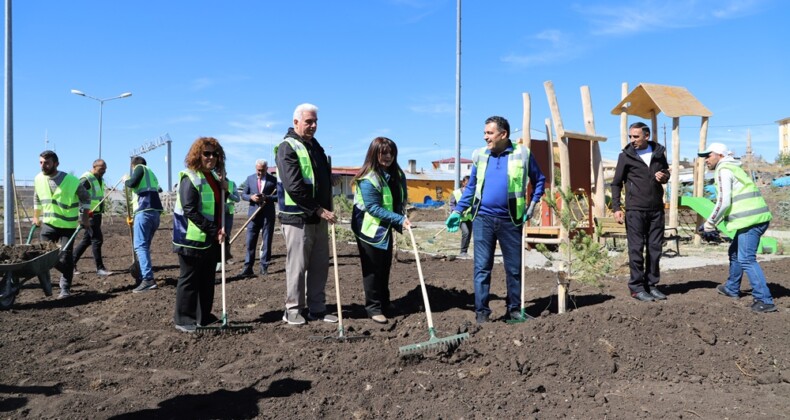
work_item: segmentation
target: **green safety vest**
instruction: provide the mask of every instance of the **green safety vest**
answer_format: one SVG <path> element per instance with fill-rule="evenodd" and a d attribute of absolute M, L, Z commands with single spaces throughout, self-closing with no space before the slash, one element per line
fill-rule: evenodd
<path fill-rule="evenodd" d="M 177 200 L 174 208 L 173 231 L 173 244 L 182 247 L 198 249 L 206 249 L 210 247 L 213 239 L 208 237 L 206 233 L 184 215 L 180 194 L 177 194 Z M 214 215 L 215 203 L 213 190 L 202 172 L 197 172 L 187 169 L 180 172 L 178 178 L 181 183 L 186 176 L 199 193 L 201 198 L 200 205 L 198 210 L 203 217 L 214 222 Z M 212 175 L 219 182 L 215 174 L 212 171 Z"/>
<path fill-rule="evenodd" d="M 762 223 L 772 221 L 772 216 L 766 202 L 760 193 L 758 188 L 749 176 L 740 166 L 724 163 L 716 166 L 714 179 L 718 182 L 720 169 L 726 169 L 730 170 L 741 185 L 738 189 L 732 191 L 732 196 L 731 205 L 725 214 L 724 221 L 724 227 L 728 230 L 735 231 Z"/>
<path fill-rule="evenodd" d="M 508 165 L 507 169 L 508 179 L 508 208 L 511 220 L 515 225 L 520 226 L 523 220 L 523 216 L 526 209 L 526 184 L 528 177 L 530 152 L 528 148 L 515 144 L 512 151 L 508 156 Z M 484 147 L 474 151 L 472 159 L 476 168 L 476 186 L 472 204 L 472 220 L 475 217 L 479 209 L 482 196 L 487 165 L 490 154 L 486 153 L 487 149 Z"/>
<path fill-rule="evenodd" d="M 471 214 L 471 207 L 461 213 L 461 221 L 469 221 L 473 219 L 473 218 Z M 464 188 L 460 188 L 453 191 L 453 195 L 457 204 L 460 200 L 461 199 Z"/>
<path fill-rule="evenodd" d="M 135 213 L 139 210 L 139 194 L 145 192 L 159 192 L 159 185 L 158 180 L 154 173 L 145 165 L 140 164 L 134 167 L 133 171 L 139 166 L 143 167 L 144 173 L 143 177 L 136 187 L 132 188 L 133 198 L 133 208 Z M 144 210 L 156 210 L 151 208 L 143 209 Z"/>
<path fill-rule="evenodd" d="M 297 155 L 299 161 L 301 173 L 304 181 L 312 190 L 312 196 L 315 197 L 315 180 L 310 156 L 304 144 L 290 137 L 283 140 L 290 145 Z M 284 200 L 278 200 L 279 208 L 281 213 L 290 214 L 305 214 L 293 200 L 285 189 L 282 188 Z M 279 146 L 274 148 L 274 155 L 277 156 L 277 150 Z"/>
<path fill-rule="evenodd" d="M 54 227 L 61 228 L 72 229 L 77 227 L 79 218 L 79 208 L 80 204 L 76 193 L 79 185 L 79 179 L 72 175 L 66 174 L 60 185 L 56 188 L 54 192 L 50 190 L 49 177 L 43 173 L 39 173 L 34 180 L 34 187 L 41 204 L 42 223 L 50 225 Z"/>
<path fill-rule="evenodd" d="M 105 192 L 105 187 L 103 180 L 99 180 L 92 172 L 88 171 L 82 175 L 80 179 L 86 179 L 90 184 L 89 194 L 91 198 L 90 209 L 95 214 L 99 214 L 104 213 L 99 205 L 104 198 Z"/>
<path fill-rule="evenodd" d="M 230 193 L 226 199 L 226 204 L 225 208 L 226 214 L 232 215 L 235 214 L 235 202 L 229 197 Z M 229 190 L 231 194 L 236 191 L 236 185 L 234 181 L 230 180 L 228 180 L 228 184 Z"/>
<path fill-rule="evenodd" d="M 391 225 L 372 215 L 367 211 L 363 196 L 359 185 L 363 179 L 369 181 L 382 196 L 382 206 L 387 210 L 393 212 L 393 198 L 391 190 L 388 184 L 383 178 L 373 171 L 371 171 L 356 181 L 356 185 L 354 199 L 354 207 L 359 210 L 356 217 L 362 216 L 359 232 L 355 232 L 357 237 L 364 241 L 374 245 L 379 244 L 387 239 Z M 402 204 L 406 199 L 405 192 L 400 188 Z M 405 174 L 401 173 L 401 179 L 405 179 Z"/>

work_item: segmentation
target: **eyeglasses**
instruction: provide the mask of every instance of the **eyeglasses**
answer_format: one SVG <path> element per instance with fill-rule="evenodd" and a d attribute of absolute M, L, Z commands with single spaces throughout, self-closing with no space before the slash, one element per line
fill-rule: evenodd
<path fill-rule="evenodd" d="M 202 151 L 202 156 L 206 158 L 214 157 L 215 158 L 219 158 L 220 155 L 219 152 L 213 151 L 204 151 L 203 153 Z"/>

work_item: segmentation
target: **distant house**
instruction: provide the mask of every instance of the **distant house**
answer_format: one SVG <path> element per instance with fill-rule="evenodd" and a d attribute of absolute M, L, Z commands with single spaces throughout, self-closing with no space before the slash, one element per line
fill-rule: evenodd
<path fill-rule="evenodd" d="M 455 169 L 455 157 L 433 161 L 432 164 L 434 171 L 445 171 L 454 173 Z M 461 176 L 469 175 L 470 174 L 473 161 L 465 158 L 460 158 L 461 168 Z"/>
<path fill-rule="evenodd" d="M 429 171 L 423 168 L 417 169 L 416 160 L 409 160 L 407 167 L 403 168 L 407 179 L 407 184 L 409 201 L 415 203 L 424 203 L 429 196 L 432 201 L 448 201 L 454 187 L 456 174 L 455 173 L 455 158 L 448 158 L 432 162 L 432 167 Z M 473 161 L 461 158 L 461 178 L 470 174 Z"/>

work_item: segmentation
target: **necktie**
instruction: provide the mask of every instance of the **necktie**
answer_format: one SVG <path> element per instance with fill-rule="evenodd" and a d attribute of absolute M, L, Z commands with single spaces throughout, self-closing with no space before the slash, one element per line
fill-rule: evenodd
<path fill-rule="evenodd" d="M 262 193 L 263 187 L 263 182 L 262 178 L 259 178 L 258 181 L 258 185 L 259 193 Z"/>

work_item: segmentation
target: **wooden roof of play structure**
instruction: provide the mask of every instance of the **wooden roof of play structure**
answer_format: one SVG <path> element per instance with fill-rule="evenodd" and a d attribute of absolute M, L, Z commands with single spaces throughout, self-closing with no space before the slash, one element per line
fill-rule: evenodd
<path fill-rule="evenodd" d="M 624 111 L 630 115 L 635 115 L 647 119 L 662 112 L 667 116 L 673 118 L 685 116 L 692 116 L 709 117 L 713 114 L 685 88 L 681 87 L 641 83 L 619 103 L 615 107 L 610 113 L 618 115 Z"/>

